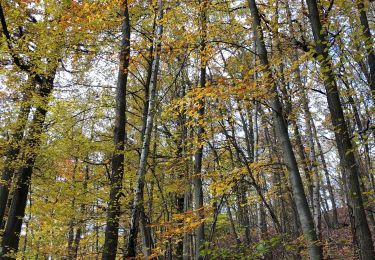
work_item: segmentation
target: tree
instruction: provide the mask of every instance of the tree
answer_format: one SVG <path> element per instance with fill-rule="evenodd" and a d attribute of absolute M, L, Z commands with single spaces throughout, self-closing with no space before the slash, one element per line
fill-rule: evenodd
<path fill-rule="evenodd" d="M 113 140 L 116 149 L 112 158 L 112 172 L 109 178 L 110 186 L 110 191 L 108 205 L 104 247 L 103 252 L 102 259 L 115 259 L 117 250 L 118 238 L 118 232 L 119 220 L 121 212 L 120 198 L 122 194 L 122 186 L 124 171 L 124 149 L 127 141 L 126 128 L 126 111 L 127 105 L 126 101 L 127 97 L 127 84 L 130 56 L 130 38 L 131 34 L 130 29 L 129 4 L 127 0 L 125 0 L 122 7 L 123 11 L 122 37 L 119 58 L 119 65 L 116 92 L 116 105 L 114 135 Z"/>
<path fill-rule="evenodd" d="M 195 249 L 196 259 L 202 259 L 200 251 L 204 245 L 205 235 L 203 218 L 204 220 L 204 208 L 203 197 L 202 176 L 201 178 L 202 170 L 203 147 L 200 143 L 202 142 L 202 136 L 204 132 L 204 128 L 202 123 L 198 123 L 197 132 L 197 141 L 199 145 L 194 155 L 194 174 L 193 178 L 194 200 L 194 208 L 199 217 L 199 220 L 203 222 L 198 226 L 196 232 Z M 205 0 L 199 3 L 199 19 L 200 29 L 199 27 L 200 35 L 200 64 L 199 87 L 203 89 L 206 85 L 206 70 L 207 56 L 205 48 L 206 48 L 207 28 L 207 17 L 206 13 L 209 3 L 209 2 Z M 204 100 L 199 100 L 198 117 L 198 122 L 202 121 L 204 117 Z"/>
<path fill-rule="evenodd" d="M 258 48 L 258 54 L 262 63 L 265 68 L 264 72 L 267 76 L 267 83 L 271 85 L 271 92 L 273 92 L 271 100 L 271 107 L 273 111 L 273 118 L 276 125 L 276 129 L 280 144 L 282 145 L 284 155 L 283 157 L 289 172 L 289 176 L 293 192 L 293 196 L 296 204 L 304 235 L 309 247 L 310 259 L 323 259 L 322 247 L 318 245 L 318 240 L 314 226 L 310 210 L 308 205 L 298 167 L 292 147 L 289 137 L 288 131 L 285 120 L 283 117 L 282 107 L 278 97 L 275 82 L 272 76 L 272 73 L 269 68 L 267 53 L 260 23 L 260 16 L 256 4 L 254 0 L 249 0 L 249 5 L 253 20 L 253 25 Z"/>
<path fill-rule="evenodd" d="M 159 68 L 161 51 L 161 39 L 163 32 L 163 26 L 162 22 L 163 16 L 163 4 L 162 0 L 158 0 L 158 10 L 157 27 L 154 44 L 155 46 L 155 57 L 152 62 L 152 66 L 151 73 L 148 97 L 147 113 L 144 116 L 146 122 L 142 140 L 142 145 L 137 173 L 137 177 L 135 195 L 131 218 L 131 222 L 127 252 L 126 257 L 136 257 L 136 242 L 139 225 L 139 221 L 144 207 L 143 202 L 146 168 L 147 160 L 150 148 L 152 130 L 154 122 L 156 94 L 157 80 Z"/>
<path fill-rule="evenodd" d="M 330 111 L 332 124 L 333 124 L 337 146 L 339 153 L 340 159 L 348 186 L 348 196 L 351 209 L 352 207 L 355 229 L 355 234 L 359 244 L 360 252 L 361 257 L 365 259 L 372 259 L 374 254 L 374 250 L 369 227 L 367 221 L 362 198 L 359 181 L 359 173 L 358 166 L 354 157 L 354 149 L 351 142 L 340 100 L 339 92 L 332 68 L 331 58 L 329 54 L 329 47 L 327 43 L 326 36 L 323 30 L 316 0 L 307 0 L 310 21 L 315 41 L 315 49 L 321 68 L 324 79 L 324 83 L 326 90 L 328 106 Z"/>
<path fill-rule="evenodd" d="M 367 1 L 306 1 L 234 1 L 186 1 L 106 0 L 72 1 L 6 0 L 0 4 L 0 173 L 0 218 L 3 222 L 0 232 L 1 257 L 5 259 L 113 259 L 117 257 L 161 259 L 293 259 L 310 258 L 319 259 L 326 258 L 372 258 L 370 233 L 366 233 L 365 217 L 370 229 L 374 224 L 373 212 L 374 160 L 373 102 L 371 88 L 371 32 L 372 4 Z"/>

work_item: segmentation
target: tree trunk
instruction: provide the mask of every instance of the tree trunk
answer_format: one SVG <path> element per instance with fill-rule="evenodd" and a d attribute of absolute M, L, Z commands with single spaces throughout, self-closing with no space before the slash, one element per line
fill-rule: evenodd
<path fill-rule="evenodd" d="M 54 73 L 53 77 L 48 79 L 41 79 L 39 92 L 40 97 L 43 101 L 43 104 L 37 107 L 34 113 L 34 116 L 29 128 L 29 134 L 25 141 L 24 147 L 27 151 L 27 156 L 25 159 L 25 165 L 20 168 L 17 174 L 16 186 L 14 191 L 4 232 L 1 247 L 0 258 L 5 259 L 14 259 L 14 255 L 18 250 L 21 229 L 26 207 L 28 193 L 35 162 L 37 155 L 37 151 L 40 145 L 40 140 L 47 111 L 46 107 L 48 104 L 48 99 L 53 87 Z"/>
<path fill-rule="evenodd" d="M 163 31 L 163 25 L 159 23 L 157 27 L 155 39 L 155 57 L 152 62 L 151 80 L 150 83 L 148 97 L 148 110 L 146 116 L 146 122 L 140 158 L 137 173 L 136 188 L 132 212 L 131 215 L 131 224 L 129 233 L 129 237 L 126 255 L 126 257 L 136 257 L 137 238 L 139 227 L 139 223 L 143 206 L 143 198 L 145 179 L 147 160 L 149 152 L 151 140 L 155 110 L 156 89 L 158 72 L 159 68 L 161 47 L 161 39 Z M 163 9 L 162 0 L 158 1 L 159 14 L 158 21 L 160 22 L 163 17 Z"/>
<path fill-rule="evenodd" d="M 16 124 L 15 128 L 10 138 L 10 143 L 5 152 L 4 168 L 2 172 L 0 190 L 0 226 L 1 230 L 5 225 L 4 218 L 8 202 L 9 193 L 9 189 L 11 185 L 11 181 L 13 177 L 15 171 L 14 167 L 16 163 L 14 162 L 20 159 L 19 156 L 21 148 L 20 143 L 23 137 L 28 118 L 30 111 L 30 105 L 28 104 L 29 100 L 25 101 L 25 103 L 21 104 L 20 111 L 15 124 Z"/>
<path fill-rule="evenodd" d="M 272 92 L 271 106 L 273 113 L 274 122 L 276 126 L 276 130 L 281 147 L 282 146 L 284 161 L 288 169 L 293 193 L 294 200 L 295 200 L 305 239 L 308 245 L 309 253 L 311 259 L 323 259 L 322 247 L 318 243 L 318 239 L 315 231 L 314 224 L 304 191 L 302 181 L 296 160 L 289 137 L 287 126 L 283 116 L 282 107 L 278 97 L 275 83 L 269 65 L 267 54 L 260 22 L 260 16 L 256 5 L 255 0 L 248 0 L 251 13 L 253 17 L 253 25 L 255 33 L 255 39 L 257 43 L 260 60 L 263 66 L 265 66 L 264 73 L 268 75 L 267 80 L 269 85 L 271 83 L 271 94 Z"/>
<path fill-rule="evenodd" d="M 309 17 L 313 33 L 316 46 L 315 47 L 322 70 L 327 97 L 328 105 L 330 111 L 332 124 L 335 130 L 335 137 L 341 163 L 346 173 L 348 188 L 348 193 L 349 202 L 353 210 L 353 214 L 355 226 L 355 232 L 360 249 L 359 254 L 364 259 L 372 259 L 375 253 L 369 227 L 367 221 L 360 189 L 359 180 L 359 174 L 358 167 L 355 160 L 353 150 L 354 148 L 351 142 L 343 111 L 340 100 L 339 93 L 334 74 L 331 59 L 329 52 L 325 32 L 322 27 L 316 0 L 306 0 L 309 12 Z"/>
<path fill-rule="evenodd" d="M 201 145 L 204 129 L 202 125 L 199 125 L 196 133 L 199 146 L 194 156 L 194 174 L 192 184 L 193 182 L 194 200 L 194 209 L 198 215 L 200 220 L 204 218 L 203 201 L 203 193 L 202 180 L 201 176 L 202 172 L 203 145 Z M 199 84 L 200 88 L 204 88 L 206 84 L 206 56 L 205 52 L 206 44 L 207 33 L 206 14 L 206 9 L 208 4 L 208 0 L 203 0 L 202 4 L 200 0 L 201 7 L 199 17 L 201 38 L 200 47 L 200 53 L 201 57 L 200 66 L 200 80 Z M 200 255 L 200 251 L 204 245 L 205 236 L 204 231 L 204 223 L 201 223 L 196 230 L 195 251 L 195 259 L 203 259 Z M 199 104 L 200 106 L 198 111 L 199 115 L 198 121 L 204 118 L 204 100 L 200 100 Z"/>
<path fill-rule="evenodd" d="M 126 139 L 126 93 L 128 73 L 128 69 L 130 57 L 130 23 L 128 5 L 128 1 L 124 0 L 123 12 L 124 18 L 122 26 L 122 40 L 119 58 L 120 60 L 116 93 L 116 101 L 115 120 L 114 137 L 115 153 L 112 158 L 112 171 L 110 177 L 110 191 L 108 204 L 106 225 L 105 234 L 105 239 L 103 249 L 102 260 L 108 260 L 115 259 L 116 257 L 118 241 L 118 232 L 120 212 L 120 202 L 119 202 L 121 194 L 124 169 L 124 151 Z"/>
<path fill-rule="evenodd" d="M 176 156 L 179 160 L 183 160 L 184 156 L 187 156 L 184 152 L 184 148 L 186 145 L 187 134 L 186 119 L 186 113 L 182 113 L 178 115 L 177 124 L 177 128 L 180 132 L 179 133 L 179 139 L 177 142 L 177 149 Z M 186 192 L 181 192 L 176 195 L 176 206 L 178 214 L 183 214 L 185 211 L 185 200 Z M 184 235 L 179 238 L 179 242 L 177 243 L 176 254 L 177 259 L 183 259 L 184 255 Z M 182 72 L 182 84 L 181 89 L 177 90 L 179 98 L 184 98 L 186 93 L 186 88 L 187 82 L 184 81 L 185 77 L 187 77 L 187 72 Z M 178 177 L 180 179 L 188 179 L 188 169 L 185 162 L 184 163 L 185 167 L 181 167 Z M 181 225 L 183 225 L 183 220 L 181 220 Z"/>

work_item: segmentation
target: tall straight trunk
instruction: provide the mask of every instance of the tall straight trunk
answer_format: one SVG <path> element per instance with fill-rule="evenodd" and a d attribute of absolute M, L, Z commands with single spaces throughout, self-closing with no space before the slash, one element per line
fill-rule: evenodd
<path fill-rule="evenodd" d="M 54 73 L 52 77 L 47 79 L 39 78 L 40 89 L 38 89 L 38 93 L 43 103 L 36 108 L 32 122 L 30 123 L 28 136 L 24 140 L 24 149 L 28 150 L 26 152 L 25 164 L 21 166 L 17 173 L 16 186 L 14 190 L 7 220 L 1 244 L 0 257 L 2 259 L 14 259 L 14 255 L 18 250 L 21 229 L 23 221 L 31 179 L 37 155 L 37 151 L 40 145 L 40 140 L 47 111 L 46 107 L 47 107 L 49 97 L 53 87 Z"/>
<path fill-rule="evenodd" d="M 367 60 L 369 68 L 369 72 L 368 81 L 370 88 L 371 93 L 374 104 L 375 104 L 375 55 L 373 47 L 373 40 L 371 32 L 369 25 L 367 16 L 363 0 L 357 0 L 357 5 L 359 12 L 360 16 L 360 20 L 363 32 L 365 39 L 364 38 L 365 47 L 367 54 Z"/>
<path fill-rule="evenodd" d="M 139 223 L 142 211 L 144 207 L 143 202 L 144 187 L 145 183 L 145 178 L 148 154 L 149 154 L 155 109 L 157 79 L 160 61 L 161 43 L 161 39 L 163 31 L 163 26 L 161 23 L 163 16 L 163 5 L 162 0 L 158 0 L 158 5 L 159 11 L 158 22 L 155 39 L 155 57 L 152 62 L 152 66 L 151 77 L 148 96 L 148 107 L 147 114 L 145 114 L 146 120 L 145 128 L 143 136 L 141 152 L 137 174 L 136 187 L 134 201 L 131 216 L 131 223 L 127 248 L 126 257 L 136 257 L 137 237 L 139 229 Z"/>
<path fill-rule="evenodd" d="M 197 150 L 194 155 L 194 174 L 192 184 L 193 182 L 194 200 L 194 209 L 198 215 L 199 219 L 204 219 L 203 202 L 203 189 L 201 173 L 202 173 L 203 145 L 201 145 L 202 137 L 204 130 L 203 126 L 199 125 L 196 133 L 199 146 Z M 205 53 L 206 49 L 207 27 L 206 8 L 207 10 L 208 0 L 203 0 L 203 2 L 200 1 L 201 6 L 199 17 L 201 38 L 200 47 L 200 53 L 201 57 L 200 66 L 200 78 L 199 87 L 204 88 L 206 84 L 206 58 L 207 58 Z M 195 259 L 204 259 L 200 255 L 200 251 L 203 246 L 205 238 L 204 229 L 204 223 L 201 223 L 196 230 L 195 251 Z M 198 121 L 204 118 L 204 100 L 200 100 L 199 103 L 200 107 L 198 111 L 199 115 Z"/>
<path fill-rule="evenodd" d="M 247 116 L 248 122 L 245 117 L 242 107 L 239 107 L 239 112 L 243 130 L 245 134 L 245 138 L 247 150 L 247 153 L 249 158 L 248 163 L 254 163 L 254 153 L 255 149 L 254 142 L 254 133 L 253 128 L 252 117 L 250 109 L 247 109 L 248 114 Z M 249 216 L 249 207 L 247 199 L 247 192 L 249 187 L 246 185 L 240 184 L 238 188 L 240 199 L 239 203 L 242 210 L 242 218 L 243 222 L 242 223 L 245 228 L 245 241 L 248 246 L 251 242 L 251 232 Z M 236 134 L 233 132 L 233 137 Z"/>
<path fill-rule="evenodd" d="M 272 95 L 270 103 L 273 111 L 273 119 L 275 124 L 279 142 L 282 147 L 284 161 L 287 167 L 292 188 L 294 200 L 295 200 L 302 228 L 305 239 L 308 245 L 309 253 L 311 259 L 323 259 L 322 247 L 319 245 L 312 217 L 305 194 L 302 181 L 295 156 L 292 147 L 286 123 L 283 114 L 281 103 L 277 94 L 277 90 L 273 76 L 269 65 L 266 47 L 265 46 L 260 20 L 260 16 L 256 5 L 255 0 L 248 0 L 250 9 L 253 19 L 253 25 L 255 33 L 255 39 L 257 43 L 259 57 L 263 66 L 265 66 L 264 73 L 267 74 L 267 80 L 271 87 L 271 91 Z"/>
<path fill-rule="evenodd" d="M 130 57 L 130 22 L 128 6 L 128 1 L 124 0 L 123 13 L 124 18 L 122 26 L 122 38 L 119 58 L 120 62 L 119 67 L 116 94 L 115 124 L 114 129 L 114 144 L 116 149 L 112 159 L 112 171 L 110 177 L 110 191 L 108 204 L 104 244 L 102 258 L 104 260 L 116 259 L 118 240 L 118 234 L 120 211 L 120 201 L 119 203 L 122 187 L 122 183 L 124 171 L 124 151 L 126 139 L 126 94 L 128 74 L 128 69 Z"/>
<path fill-rule="evenodd" d="M 305 175 L 308 186 L 308 198 L 313 206 L 314 203 L 314 186 L 313 181 L 311 175 L 311 158 L 308 158 L 305 152 L 304 146 L 302 138 L 298 124 L 296 118 L 292 115 L 289 119 L 293 128 L 294 133 L 300 159 L 303 166 L 303 170 Z M 285 116 L 289 116 L 292 111 L 292 106 L 291 99 L 286 89 L 286 83 L 284 77 L 284 67 L 282 63 L 279 67 L 280 67 L 281 76 L 281 80 L 282 88 L 281 86 L 282 97 L 285 103 Z M 278 42 L 278 50 L 281 55 L 282 52 L 281 47 L 280 47 Z M 297 76 L 297 81 L 300 80 L 300 75 L 298 74 L 299 70 L 298 69 Z M 310 166 L 308 165 L 310 161 Z"/>
<path fill-rule="evenodd" d="M 186 113 L 181 113 L 177 120 L 177 128 L 180 132 L 179 135 L 179 139 L 177 142 L 177 148 L 176 157 L 180 160 L 182 160 L 185 154 L 184 152 L 184 148 L 186 144 L 187 135 L 186 118 Z M 182 193 L 183 192 L 176 194 L 176 206 L 178 214 L 183 214 L 185 207 L 184 202 L 185 204 L 185 196 L 186 192 Z M 177 243 L 176 254 L 177 259 L 183 259 L 184 253 L 184 240 L 182 235 Z M 187 72 L 183 71 L 182 74 L 182 84 L 181 88 L 177 90 L 178 92 L 178 98 L 182 98 L 185 96 L 187 83 L 184 81 L 187 76 Z M 178 177 L 180 180 L 187 179 L 188 170 L 186 167 L 182 167 L 179 171 Z M 181 221 L 181 225 L 183 225 L 183 221 Z"/>
<path fill-rule="evenodd" d="M 21 104 L 20 111 L 17 117 L 16 124 L 15 128 L 11 134 L 9 142 L 10 142 L 5 152 L 5 156 L 4 167 L 1 177 L 0 194 L 0 228 L 2 229 L 5 223 L 4 218 L 7 206 L 9 194 L 9 190 L 15 169 L 14 168 L 16 163 L 15 162 L 20 159 L 19 157 L 21 149 L 20 144 L 22 140 L 26 126 L 30 110 L 29 98 L 27 93 L 25 93 L 25 101 Z"/>
<path fill-rule="evenodd" d="M 145 206 L 146 205 L 142 205 L 140 213 L 139 228 L 141 233 L 142 243 L 142 250 L 143 254 L 146 258 L 151 255 L 151 251 L 154 246 L 154 243 L 152 233 L 152 229 L 150 225 L 152 221 L 153 205 L 153 197 L 154 181 L 151 181 L 149 189 L 145 189 L 148 191 L 148 209 L 147 216 Z M 157 124 L 154 124 L 153 129 L 154 141 L 152 149 L 152 160 L 150 170 L 155 179 L 160 192 L 162 194 L 162 190 L 161 190 L 159 181 L 157 181 L 156 172 L 157 163 L 156 160 L 157 145 L 158 141 L 157 137 L 157 128 L 158 128 Z M 165 198 L 163 194 L 162 196 L 163 204 L 166 205 Z"/>
<path fill-rule="evenodd" d="M 285 205 L 283 197 L 283 193 L 285 188 L 283 187 L 285 175 L 281 168 L 280 172 L 273 175 L 273 185 L 277 187 L 279 200 L 278 200 L 280 207 L 280 212 L 279 216 L 281 224 L 280 225 L 280 232 L 288 232 L 293 231 L 289 227 L 290 221 L 288 221 L 287 216 L 285 209 Z M 281 163 L 277 151 L 276 145 L 270 135 L 270 132 L 266 121 L 264 117 L 265 116 L 259 104 L 258 104 L 256 109 L 259 113 L 263 125 L 264 133 L 264 139 L 266 143 L 270 145 L 268 156 L 270 161 L 276 160 L 280 165 Z M 298 226 L 299 222 L 294 220 L 293 224 L 294 222 Z M 295 204 L 292 199 L 289 200 L 293 202 L 293 206 Z M 257 123 L 255 128 L 258 129 Z M 254 158 L 257 160 L 258 155 Z M 300 227 L 296 227 L 297 231 Z M 258 143 L 258 137 L 256 142 Z M 256 156 L 258 153 L 256 151 Z M 258 145 L 255 146 L 258 147 Z M 289 191 L 288 194 L 289 196 Z M 287 226 L 288 223 L 288 228 Z"/>
<path fill-rule="evenodd" d="M 335 130 L 335 136 L 341 164 L 344 169 L 347 181 L 348 189 L 348 195 L 349 203 L 353 210 L 353 215 L 355 226 L 355 232 L 359 246 L 359 253 L 362 259 L 372 259 L 375 253 L 369 227 L 367 221 L 362 198 L 359 181 L 359 170 L 354 157 L 353 148 L 349 135 L 348 128 L 345 121 L 343 110 L 341 105 L 339 93 L 333 69 L 331 58 L 329 53 L 326 34 L 322 27 L 316 0 L 306 0 L 309 12 L 309 17 L 315 41 L 315 48 L 322 72 L 327 95 L 328 106 L 330 111 L 332 124 Z"/>

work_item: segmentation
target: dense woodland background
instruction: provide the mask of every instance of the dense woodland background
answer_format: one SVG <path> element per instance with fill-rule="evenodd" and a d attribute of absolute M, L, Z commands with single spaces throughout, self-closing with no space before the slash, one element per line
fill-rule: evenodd
<path fill-rule="evenodd" d="M 374 46 L 375 2 L 363 0 L 89 0 L 0 0 L 0 229 L 0 259 L 215 259 L 374 259 L 375 215 L 375 63 Z"/>

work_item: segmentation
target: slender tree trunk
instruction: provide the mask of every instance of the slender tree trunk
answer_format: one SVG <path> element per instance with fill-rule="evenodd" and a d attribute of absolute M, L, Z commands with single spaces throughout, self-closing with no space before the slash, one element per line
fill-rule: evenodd
<path fill-rule="evenodd" d="M 159 69 L 161 46 L 161 39 L 163 31 L 163 25 L 159 23 L 157 26 L 155 41 L 155 57 L 152 63 L 151 79 L 149 88 L 148 99 L 148 108 L 147 115 L 144 115 L 146 119 L 145 131 L 143 136 L 143 140 L 140 159 L 137 173 L 136 188 L 132 212 L 131 215 L 131 222 L 126 257 L 136 257 L 137 238 L 139 227 L 139 223 L 143 206 L 143 196 L 144 192 L 145 178 L 148 154 L 149 154 L 155 109 L 156 89 L 158 73 Z M 159 14 L 158 21 L 160 22 L 163 17 L 163 9 L 162 0 L 158 1 Z"/>
<path fill-rule="evenodd" d="M 199 146 L 194 156 L 194 174 L 192 184 L 193 182 L 194 200 L 194 209 L 198 215 L 200 220 L 204 218 L 203 201 L 203 193 L 202 176 L 201 178 L 202 170 L 203 147 L 200 143 L 202 142 L 202 136 L 204 132 L 204 129 L 202 125 L 199 125 L 196 133 Z M 200 78 L 199 87 L 204 88 L 206 84 L 206 53 L 205 55 L 207 32 L 206 15 L 206 11 L 208 3 L 208 0 L 203 0 L 203 2 L 200 2 L 201 7 L 199 17 L 201 38 L 200 47 L 200 53 L 201 57 L 200 66 Z M 205 236 L 204 231 L 204 223 L 201 223 L 196 230 L 195 251 L 195 259 L 203 259 L 200 255 L 200 251 L 204 245 Z M 199 121 L 204 118 L 204 100 L 200 100 L 199 104 L 200 107 L 198 111 L 199 115 Z"/>
<path fill-rule="evenodd" d="M 255 32 L 255 39 L 257 43 L 260 60 L 262 64 L 265 68 L 264 73 L 268 75 L 267 80 L 271 87 L 272 98 L 271 101 L 271 107 L 273 111 L 273 116 L 279 141 L 282 147 L 284 160 L 288 170 L 292 188 L 294 200 L 295 200 L 305 239 L 308 245 L 309 253 L 311 259 L 323 259 L 322 247 L 318 243 L 318 239 L 315 231 L 314 224 L 304 191 L 302 181 L 296 160 L 289 137 L 287 126 L 284 118 L 283 117 L 282 107 L 278 97 L 275 82 L 270 69 L 260 21 L 260 16 L 256 5 L 255 0 L 248 0 L 253 20 L 253 25 Z"/>
<path fill-rule="evenodd" d="M 105 238 L 102 257 L 103 260 L 112 260 L 116 258 L 118 239 L 118 234 L 120 211 L 120 200 L 124 170 L 124 151 L 126 140 L 126 94 L 128 74 L 128 69 L 130 57 L 130 23 L 128 5 L 128 1 L 124 0 L 123 13 L 124 18 L 122 26 L 122 38 L 119 58 L 120 62 L 119 67 L 116 94 L 115 126 L 114 131 L 114 144 L 116 149 L 112 159 L 112 171 L 110 177 L 110 189 L 105 234 Z"/>
<path fill-rule="evenodd" d="M 372 259 L 375 254 L 370 231 L 367 221 L 360 189 L 358 165 L 356 163 L 353 151 L 354 148 L 351 142 L 343 111 L 340 100 L 339 93 L 334 74 L 330 56 L 328 51 L 329 47 L 328 48 L 325 32 L 322 27 L 316 0 L 306 0 L 309 11 L 309 17 L 313 33 L 316 46 L 315 47 L 322 70 L 327 96 L 328 106 L 330 111 L 332 123 L 335 130 L 335 136 L 341 164 L 344 168 L 348 186 L 348 193 L 349 202 L 353 210 L 353 215 L 355 226 L 355 232 L 359 245 L 359 254 L 364 259 Z"/>
<path fill-rule="evenodd" d="M 186 145 L 187 134 L 186 119 L 186 113 L 181 113 L 178 118 L 177 126 L 178 125 L 177 129 L 180 131 L 179 135 L 179 139 L 177 143 L 177 149 L 176 156 L 179 160 L 183 160 L 184 156 L 186 156 L 184 153 L 184 148 Z M 185 196 L 186 192 L 181 193 L 177 194 L 176 200 L 177 212 L 179 214 L 183 214 L 185 209 Z M 176 253 L 176 257 L 179 259 L 183 259 L 184 253 L 184 239 L 181 235 L 180 240 L 177 244 Z M 187 73 L 182 72 L 182 85 L 180 90 L 178 90 L 178 97 L 183 98 L 186 93 L 186 84 L 183 78 L 187 77 Z M 187 168 L 183 166 L 180 170 L 178 177 L 180 179 L 187 179 L 187 175 L 188 173 Z M 181 225 L 183 225 L 183 221 L 181 221 Z M 183 161 L 179 161 L 179 163 L 181 162 Z M 185 164 L 185 162 L 182 163 Z"/>
<path fill-rule="evenodd" d="M 242 209 L 242 224 L 245 228 L 245 241 L 248 246 L 251 242 L 251 230 L 249 216 L 249 208 L 247 198 L 247 192 L 249 187 L 243 184 L 239 184 L 238 188 L 240 201 L 239 200 L 240 205 L 240 209 Z M 245 134 L 246 145 L 247 149 L 247 154 L 249 158 L 248 163 L 254 163 L 254 133 L 252 123 L 252 117 L 250 111 L 248 117 L 249 120 L 247 121 L 243 112 L 242 108 L 240 106 L 239 112 L 243 130 Z M 235 136 L 234 130 L 232 135 Z"/>
<path fill-rule="evenodd" d="M 289 224 L 291 224 L 287 217 L 285 209 L 285 205 L 283 197 L 283 193 L 286 192 L 289 194 L 286 187 L 283 187 L 285 182 L 285 174 L 281 168 L 279 173 L 275 173 L 273 177 L 273 185 L 277 186 L 278 194 L 280 198 L 279 203 L 281 208 L 280 213 L 280 219 L 282 223 L 280 225 L 280 231 L 284 232 L 288 232 L 292 231 Z M 271 138 L 268 127 L 264 119 L 264 115 L 263 111 L 259 108 L 258 110 L 262 120 L 262 124 L 264 125 L 264 138 L 266 143 L 270 144 L 268 156 L 270 161 L 276 160 L 281 166 L 280 158 L 278 157 L 277 148 L 275 142 Z M 298 216 L 296 219 L 298 221 L 294 221 L 297 231 L 299 228 Z M 293 204 L 292 208 L 295 209 L 294 202 L 291 197 L 290 200 Z"/>

